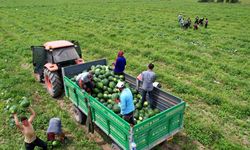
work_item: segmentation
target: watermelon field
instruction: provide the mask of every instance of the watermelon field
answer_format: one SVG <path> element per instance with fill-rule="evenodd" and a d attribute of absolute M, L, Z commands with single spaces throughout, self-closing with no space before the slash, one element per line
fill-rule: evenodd
<path fill-rule="evenodd" d="M 43 85 L 35 81 L 33 74 L 32 57 L 30 46 L 35 45 L 41 45 L 47 41 L 60 40 L 77 40 L 81 46 L 84 60 L 89 61 L 107 57 L 110 65 L 115 60 L 118 50 L 123 49 L 127 61 L 126 72 L 135 76 L 147 69 L 147 64 L 152 62 L 156 65 L 154 70 L 157 75 L 157 81 L 163 85 L 162 89 L 182 98 L 188 104 L 184 117 L 184 129 L 174 137 L 172 141 L 158 145 L 155 149 L 185 149 L 189 150 L 200 149 L 245 150 L 250 148 L 250 23 L 250 0 L 242 0 L 237 4 L 215 3 L 199 3 L 195 0 L 55 0 L 0 0 L 0 123 L 0 149 L 14 150 L 23 148 L 23 136 L 10 121 L 11 115 L 5 110 L 7 106 L 17 103 L 25 97 L 30 100 L 37 115 L 33 123 L 36 133 L 41 139 L 45 140 L 49 121 L 53 117 L 60 117 L 68 140 L 66 144 L 55 149 L 86 149 L 90 150 L 103 149 L 99 142 L 90 137 L 81 125 L 77 124 L 70 112 L 71 102 L 63 96 L 57 100 L 50 97 Z M 181 12 L 185 19 L 190 17 L 193 23 L 196 16 L 208 18 L 209 22 L 208 28 L 201 27 L 197 30 L 189 29 L 185 30 L 179 27 L 177 17 Z"/>

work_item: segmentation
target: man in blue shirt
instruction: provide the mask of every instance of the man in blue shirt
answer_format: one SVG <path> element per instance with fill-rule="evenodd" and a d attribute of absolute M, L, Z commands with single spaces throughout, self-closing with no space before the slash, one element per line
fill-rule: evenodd
<path fill-rule="evenodd" d="M 124 119 L 131 124 L 135 125 L 134 121 L 133 112 L 135 109 L 133 102 L 133 96 L 131 90 L 129 88 L 125 88 L 125 83 L 123 82 L 118 82 L 116 86 L 120 91 L 121 92 L 120 97 L 119 96 L 120 101 L 119 105 L 121 109 L 121 112 L 120 112 Z"/>
<path fill-rule="evenodd" d="M 119 75 L 123 74 L 123 73 L 125 69 L 126 64 L 126 60 L 124 56 L 123 57 L 124 52 L 123 51 L 119 51 L 118 54 L 117 59 L 116 57 L 116 62 L 114 64 L 114 73 Z"/>

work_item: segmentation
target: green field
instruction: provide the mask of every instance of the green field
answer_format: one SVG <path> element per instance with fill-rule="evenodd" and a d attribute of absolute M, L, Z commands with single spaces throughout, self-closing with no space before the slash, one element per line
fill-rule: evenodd
<path fill-rule="evenodd" d="M 119 49 L 124 50 L 127 61 L 126 71 L 134 76 L 146 69 L 147 63 L 154 62 L 158 79 L 163 85 L 164 89 L 185 100 L 189 105 L 186 111 L 183 134 L 175 137 L 172 143 L 181 149 L 192 149 L 205 147 L 205 149 L 250 149 L 250 23 L 250 0 L 243 0 L 238 4 L 197 3 L 197 0 L 109 0 L 42 0 L 38 1 L 28 0 L 0 0 L 0 111 L 0 149 L 20 149 L 23 143 L 23 138 L 16 128 L 9 127 L 9 115 L 3 112 L 7 99 L 19 100 L 23 96 L 29 97 L 37 113 L 34 125 L 38 135 L 45 140 L 45 132 L 50 118 L 57 116 L 61 118 L 64 130 L 70 133 L 70 142 L 63 148 L 72 149 L 98 149 L 97 145 L 93 140 L 88 140 L 87 135 L 75 122 L 66 109 L 61 109 L 57 102 L 49 96 L 43 86 L 35 81 L 32 75 L 32 58 L 30 45 L 40 45 L 47 41 L 63 39 L 79 41 L 83 50 L 83 57 L 85 61 L 103 58 L 107 58 L 110 63 L 114 60 Z M 196 15 L 203 16 L 209 19 L 208 29 L 201 28 L 196 31 L 192 29 L 184 30 L 178 27 L 177 16 L 180 12 L 193 20 Z M 69 103 L 66 99 L 60 101 Z"/>

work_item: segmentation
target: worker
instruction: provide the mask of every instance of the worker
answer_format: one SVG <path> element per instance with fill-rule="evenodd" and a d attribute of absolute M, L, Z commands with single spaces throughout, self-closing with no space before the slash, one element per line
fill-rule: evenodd
<path fill-rule="evenodd" d="M 194 25 L 194 30 L 198 30 L 198 24 L 196 22 Z"/>
<path fill-rule="evenodd" d="M 199 19 L 199 25 L 203 26 L 203 24 L 204 18 L 200 18 L 202 19 Z"/>
<path fill-rule="evenodd" d="M 125 68 L 126 64 L 126 58 L 122 55 L 124 55 L 124 53 L 121 49 L 118 53 L 116 60 L 116 61 L 117 62 L 113 63 L 114 67 L 114 73 L 117 75 L 123 75 L 124 73 Z"/>
<path fill-rule="evenodd" d="M 24 139 L 26 150 L 32 150 L 37 146 L 43 148 L 43 150 L 47 150 L 47 146 L 46 142 L 45 142 L 38 137 L 37 137 L 34 129 L 32 125 L 32 123 L 35 117 L 35 113 L 33 109 L 30 107 L 28 108 L 31 114 L 31 117 L 30 115 L 29 119 L 25 116 L 21 117 L 21 120 L 22 124 L 20 124 L 16 113 L 13 114 L 14 116 L 15 123 L 17 127 L 22 133 L 23 134 L 25 139 Z"/>
<path fill-rule="evenodd" d="M 150 107 L 151 107 L 153 110 L 155 106 L 154 103 L 152 96 L 152 92 L 154 87 L 153 84 L 155 82 L 156 78 L 156 74 L 153 72 L 154 64 L 150 63 L 148 66 L 148 70 L 147 71 L 143 71 L 141 74 L 142 86 L 142 104 L 143 106 L 145 99 L 146 101 L 146 94 L 148 94 Z"/>
<path fill-rule="evenodd" d="M 82 89 L 91 94 L 92 94 L 92 93 L 94 86 L 93 79 L 93 75 L 91 71 L 87 72 L 84 72 L 78 75 L 77 74 L 76 80 L 78 84 Z"/>
<path fill-rule="evenodd" d="M 205 28 L 207 28 L 208 24 L 208 18 L 206 18 L 205 23 Z"/>
<path fill-rule="evenodd" d="M 183 22 L 183 19 L 182 14 L 179 14 L 178 17 L 178 22 L 181 28 L 181 25 L 182 27 L 181 22 Z"/>
<path fill-rule="evenodd" d="M 133 125 L 135 124 L 134 119 L 133 113 L 135 109 L 133 101 L 133 96 L 131 90 L 129 88 L 125 88 L 125 83 L 120 81 L 119 81 L 116 86 L 119 90 L 121 92 L 120 95 L 119 99 L 119 103 L 118 105 L 120 106 L 121 110 L 120 114 L 121 114 L 126 121 Z"/>
<path fill-rule="evenodd" d="M 62 142 L 63 143 L 66 137 L 65 136 L 65 135 L 62 130 L 62 127 L 60 118 L 51 118 L 49 124 L 49 126 L 47 130 L 47 140 L 50 141 L 58 140 Z"/>
<path fill-rule="evenodd" d="M 199 18 L 200 17 L 196 16 L 195 21 L 194 23 L 197 24 L 199 23 Z"/>

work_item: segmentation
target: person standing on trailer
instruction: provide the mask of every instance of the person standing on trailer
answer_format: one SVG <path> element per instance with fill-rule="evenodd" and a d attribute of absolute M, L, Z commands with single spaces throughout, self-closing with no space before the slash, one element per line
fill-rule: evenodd
<path fill-rule="evenodd" d="M 119 102 L 120 101 L 118 105 L 120 106 L 121 110 L 121 112 L 120 112 L 124 119 L 128 122 L 133 125 L 135 124 L 134 119 L 133 113 L 135 109 L 135 107 L 133 101 L 133 96 L 131 90 L 129 88 L 125 88 L 125 83 L 120 81 L 121 82 L 118 82 L 116 86 L 119 90 L 121 93 L 119 98 Z"/>
<path fill-rule="evenodd" d="M 142 86 L 142 107 L 144 103 L 144 102 L 146 99 L 146 94 L 148 94 L 150 106 L 153 110 L 155 106 L 152 96 L 152 92 L 154 87 L 153 84 L 155 82 L 156 78 L 156 74 L 153 72 L 154 64 L 150 63 L 148 66 L 148 70 L 147 71 L 143 71 L 141 74 Z"/>
<path fill-rule="evenodd" d="M 122 55 L 124 55 L 124 53 L 121 49 L 118 53 L 116 60 L 116 61 L 117 62 L 113 63 L 114 67 L 114 73 L 117 75 L 123 75 L 124 73 L 125 68 L 126 64 L 126 58 Z"/>

